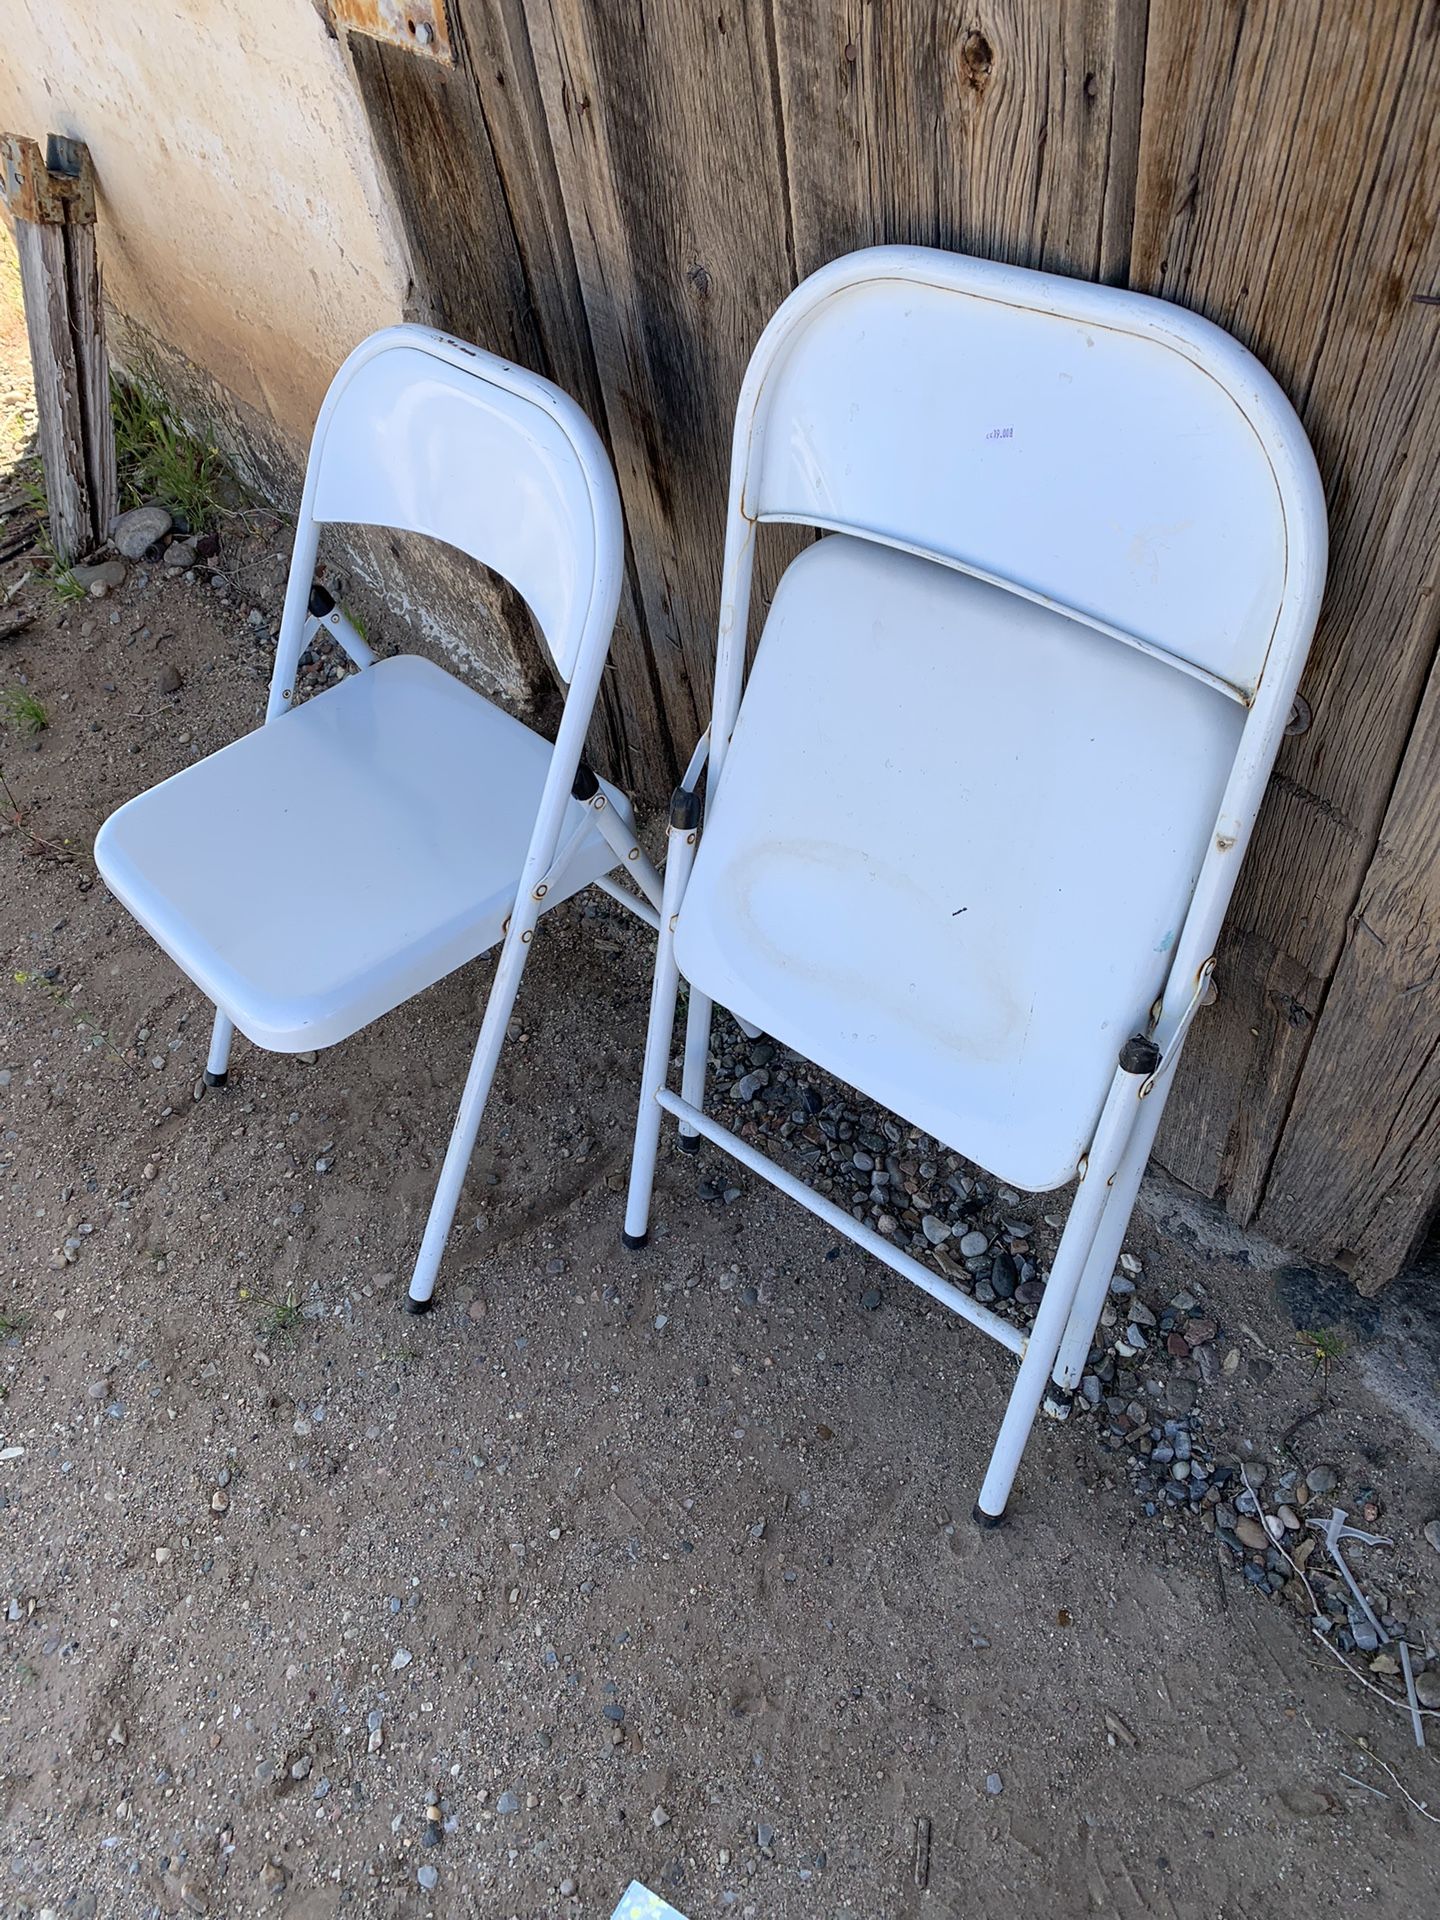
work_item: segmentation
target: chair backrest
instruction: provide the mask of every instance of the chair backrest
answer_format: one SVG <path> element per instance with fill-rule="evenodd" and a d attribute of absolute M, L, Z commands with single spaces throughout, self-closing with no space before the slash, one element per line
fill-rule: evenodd
<path fill-rule="evenodd" d="M 297 554 L 316 523 L 345 522 L 414 531 L 446 542 L 494 569 L 520 592 L 535 616 L 561 680 L 573 682 L 587 649 L 598 650 L 602 665 L 618 605 L 623 557 L 620 506 L 609 459 L 588 418 L 568 395 L 533 373 L 431 329 L 408 325 L 382 330 L 358 345 L 339 370 L 324 401 L 314 433 L 297 531 Z"/>
<path fill-rule="evenodd" d="M 618 488 L 603 443 L 571 397 L 533 373 L 434 330 L 406 324 L 377 332 L 357 346 L 335 375 L 317 420 L 300 507 L 266 716 L 275 721 L 291 705 L 322 523 L 376 524 L 442 539 L 496 571 L 522 594 L 536 618 L 567 694 L 516 897 L 524 900 L 555 854 L 603 673 L 621 589 L 624 547 Z"/>
<path fill-rule="evenodd" d="M 1318 522 L 1323 574 L 1323 520 L 1306 497 L 1314 463 L 1293 412 L 1268 373 L 1229 336 L 1183 309 L 1127 292 L 929 250 L 890 247 L 855 254 L 816 273 L 782 307 L 758 346 L 741 398 L 739 433 L 745 437 L 742 501 L 746 517 L 843 529 L 922 553 L 1007 586 L 1182 662 L 1248 696 L 1258 685 L 1285 601 L 1304 588 Z"/>
<path fill-rule="evenodd" d="M 1297 685 L 1323 593 L 1327 530 L 1319 476 L 1300 422 L 1269 373 L 1229 335 L 1194 314 L 1142 295 L 928 249 L 897 247 L 858 251 L 814 273 L 782 305 L 760 339 L 742 386 L 735 431 L 711 741 L 713 799 L 741 701 L 755 527 L 763 521 L 800 522 L 910 551 L 1038 602 L 1206 683 L 1247 711 L 1170 980 L 1189 980 L 1210 955 Z"/>

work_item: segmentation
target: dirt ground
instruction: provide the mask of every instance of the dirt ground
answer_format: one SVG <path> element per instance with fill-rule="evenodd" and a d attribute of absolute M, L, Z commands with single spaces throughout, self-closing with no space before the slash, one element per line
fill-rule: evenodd
<path fill-rule="evenodd" d="M 651 1247 L 631 1254 L 618 1239 L 651 936 L 599 895 L 544 922 L 431 1317 L 398 1311 L 490 974 L 482 961 L 311 1064 L 237 1045 L 229 1090 L 194 1098 L 209 1029 L 205 1005 L 96 880 L 88 849 L 112 807 L 260 721 L 284 532 L 256 522 L 226 532 L 227 595 L 141 568 L 107 598 L 64 607 L 36 584 L 16 597 L 36 618 L 0 646 L 0 684 L 41 698 L 49 726 L 0 738 L 8 800 L 0 870 L 0 1913 L 606 1917 L 633 1877 L 686 1914 L 833 1920 L 1032 1920 L 1086 1914 L 1286 1920 L 1356 1903 L 1397 1920 L 1440 1902 L 1439 1737 L 1417 1752 L 1407 1719 L 1348 1672 L 1291 1606 L 1248 1585 L 1198 1521 L 1145 1510 L 1093 1421 L 1036 1430 L 1005 1529 L 982 1534 L 968 1516 L 1014 1367 L 1007 1357 L 737 1169 L 729 1204 L 708 1189 L 717 1158 L 663 1154 Z M 1240 1460 L 1334 1462 L 1342 1490 L 1367 1485 L 1393 1547 L 1358 1556 L 1432 1674 L 1440 1631 L 1440 1559 L 1422 1530 L 1440 1510 L 1435 1334 L 1400 1291 L 1360 1304 L 1156 1182 L 1132 1229 L 1146 1293 L 1203 1297 L 1236 1364 L 1199 1378 L 1199 1414 Z M 1344 1332 L 1328 1377 L 1295 1333 L 1321 1313 Z M 297 821 L 295 859 L 319 862 L 342 820 Z"/>

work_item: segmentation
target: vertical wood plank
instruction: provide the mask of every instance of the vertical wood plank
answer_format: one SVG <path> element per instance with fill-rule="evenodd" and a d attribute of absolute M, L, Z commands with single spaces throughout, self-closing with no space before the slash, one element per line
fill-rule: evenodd
<path fill-rule="evenodd" d="M 1440 548 L 1440 325 L 1418 298 L 1440 286 L 1440 143 L 1434 106 L 1440 81 L 1440 31 L 1430 0 L 1383 0 L 1363 10 L 1313 0 L 1216 7 L 1203 0 L 1151 0 L 1132 283 L 1203 312 L 1252 346 L 1294 398 L 1321 461 L 1331 512 L 1331 588 L 1303 688 L 1315 715 L 1310 731 L 1285 743 L 1228 923 L 1219 972 L 1222 1001 L 1196 1025 L 1157 1151 L 1164 1164 L 1247 1219 L 1256 1213 L 1383 819 L 1432 653 Z"/>
<path fill-rule="evenodd" d="M 690 743 L 703 726 L 712 674 L 730 432 L 743 369 L 764 322 L 795 282 L 766 0 L 721 0 L 713 7 L 616 8 L 591 0 L 533 0 L 526 15 L 588 317 L 668 728 L 675 740 Z"/>
<path fill-rule="evenodd" d="M 578 400 L 603 436 L 607 432 L 606 408 L 526 22 L 525 0 L 451 0 L 451 13 L 458 16 L 515 245 L 532 307 L 544 372 Z M 626 790 L 659 799 L 672 784 L 689 744 L 672 738 L 664 717 L 658 676 L 636 585 L 634 558 L 628 551 L 626 576 L 598 719 L 604 737 L 594 756 Z"/>
<path fill-rule="evenodd" d="M 1259 1216 L 1263 1230 L 1349 1272 L 1363 1292 L 1374 1292 L 1398 1270 L 1420 1238 L 1440 1196 L 1440 778 L 1440 662 L 1438 656 L 1400 775 L 1303 1071 Z"/>
<path fill-rule="evenodd" d="M 574 266 L 548 151 L 527 43 L 516 31 L 517 7 L 502 0 L 454 4 L 448 13 L 457 62 L 448 67 L 357 35 L 348 42 L 356 79 L 410 245 L 418 279 L 409 302 L 417 316 L 550 377 L 577 398 L 603 432 L 604 422 Z M 599 766 L 625 784 L 656 791 L 672 776 L 674 750 L 665 729 L 632 586 L 627 585 L 590 743 Z M 526 618 L 508 595 L 492 593 L 488 610 L 524 652 L 533 684 L 547 672 L 525 646 Z"/>
<path fill-rule="evenodd" d="M 861 244 L 902 243 L 936 246 L 1121 283 L 1127 272 L 1136 180 L 1147 8 L 1144 0 L 994 0 L 982 10 L 958 0 L 774 0 L 798 267 L 804 273 Z"/>
<path fill-rule="evenodd" d="M 67 285 L 78 380 L 83 446 L 93 545 L 105 540 L 119 507 L 108 352 L 105 339 L 103 298 L 94 221 L 68 222 L 65 231 Z"/>
<path fill-rule="evenodd" d="M 63 225 L 16 219 L 15 236 L 36 397 L 37 437 L 44 478 L 50 542 L 64 565 L 77 560 L 96 544 L 90 517 L 82 414 L 69 321 L 64 232 Z"/>
<path fill-rule="evenodd" d="M 114 446 L 103 310 L 95 236 L 95 191 L 89 155 L 83 143 L 51 134 L 46 156 L 32 139 L 10 135 L 0 138 L 0 191 L 13 218 L 36 396 L 39 444 L 46 489 L 50 539 L 65 565 L 92 551 L 106 539 L 116 506 Z"/>

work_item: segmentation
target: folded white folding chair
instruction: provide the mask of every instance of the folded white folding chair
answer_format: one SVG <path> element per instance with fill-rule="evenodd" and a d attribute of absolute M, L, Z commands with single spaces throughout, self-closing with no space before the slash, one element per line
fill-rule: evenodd
<path fill-rule="evenodd" d="M 741 392 L 734 444 L 703 836 L 696 788 L 705 742 L 674 801 L 626 1236 L 636 1246 L 646 1234 L 662 1110 L 724 1149 L 1020 1357 L 1019 1371 L 975 1513 L 1000 1518 L 1041 1397 L 1063 1418 L 1087 1355 L 1185 1033 L 1210 990 L 1217 935 L 1296 689 L 1320 603 L 1327 550 L 1323 498 L 1312 454 L 1290 405 L 1258 361 L 1215 326 L 1169 304 L 1107 288 L 923 249 L 885 247 L 836 260 L 797 288 L 762 335 Z M 710 1006 L 715 999 L 1014 1187 L 1044 1192 L 1080 1178 L 1044 1296 L 1028 1336 L 808 1187 L 703 1111 Z M 828 530 L 786 570 L 746 681 L 744 661 L 756 528 L 773 520 Z M 691 984 L 682 1097 L 666 1086 L 678 977 Z"/>
<path fill-rule="evenodd" d="M 332 1046 L 499 942 L 501 952 L 407 1300 L 411 1312 L 428 1306 L 536 924 L 542 912 L 589 884 L 602 886 L 654 925 L 655 911 L 609 877 L 619 867 L 656 903 L 659 878 L 636 842 L 629 803 L 585 768 L 582 755 L 615 618 L 623 564 L 622 518 L 613 474 L 599 437 L 573 400 L 536 375 L 426 328 L 400 326 L 360 344 L 336 374 L 317 421 L 304 485 L 265 725 L 122 806 L 99 831 L 95 859 L 106 884 L 217 1007 L 206 1082 L 224 1085 L 233 1028 L 268 1050 L 296 1052 Z M 375 660 L 353 627 L 312 584 L 321 525 L 358 522 L 426 534 L 474 557 L 510 582 L 528 602 L 567 693 L 555 747 L 445 671 L 416 655 Z M 298 660 L 323 621 L 363 671 L 301 705 L 294 697 Z M 306 857 L 302 842 L 313 819 L 333 820 L 321 857 Z"/>

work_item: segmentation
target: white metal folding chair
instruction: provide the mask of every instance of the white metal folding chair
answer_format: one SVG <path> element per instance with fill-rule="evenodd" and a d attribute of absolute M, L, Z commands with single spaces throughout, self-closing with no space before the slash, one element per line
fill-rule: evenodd
<path fill-rule="evenodd" d="M 1084 1365 L 1188 1024 L 1210 991 L 1216 938 L 1285 724 L 1318 612 L 1327 553 L 1323 496 L 1310 448 L 1287 400 L 1255 359 L 1211 323 L 1151 298 L 936 251 L 884 247 L 837 260 L 800 285 L 765 330 L 743 384 L 735 430 L 703 836 L 696 787 L 707 743 L 674 797 L 626 1239 L 645 1240 L 662 1112 L 724 1149 L 1017 1355 L 1020 1369 L 975 1511 L 983 1522 L 1001 1518 L 1038 1405 L 1063 1418 Z M 711 1001 L 716 999 L 1013 1186 L 1041 1192 L 1080 1178 L 1044 1296 L 1028 1336 L 791 1175 L 703 1110 Z M 773 520 L 827 530 L 785 572 L 746 681 L 745 650 L 756 527 Z M 681 1096 L 666 1086 L 679 976 L 691 984 Z"/>
<path fill-rule="evenodd" d="M 432 330 L 405 325 L 372 335 L 342 365 L 319 413 L 300 508 L 265 725 L 123 806 L 100 829 L 95 858 L 107 885 L 217 1007 L 206 1081 L 224 1085 L 234 1028 L 272 1051 L 299 1052 L 335 1044 L 497 943 L 502 949 L 406 1303 L 412 1312 L 427 1308 L 536 924 L 543 911 L 594 883 L 655 924 L 660 880 L 637 843 L 629 804 L 581 760 L 616 612 L 623 562 L 622 522 L 614 477 L 600 439 L 574 401 L 542 378 Z M 360 522 L 422 533 L 461 549 L 507 579 L 526 599 L 568 692 L 555 746 L 423 657 L 374 658 L 355 629 L 312 584 L 321 525 Z M 322 621 L 363 671 L 302 705 L 294 701 L 297 662 Z M 651 905 L 614 883 L 623 868 Z"/>

